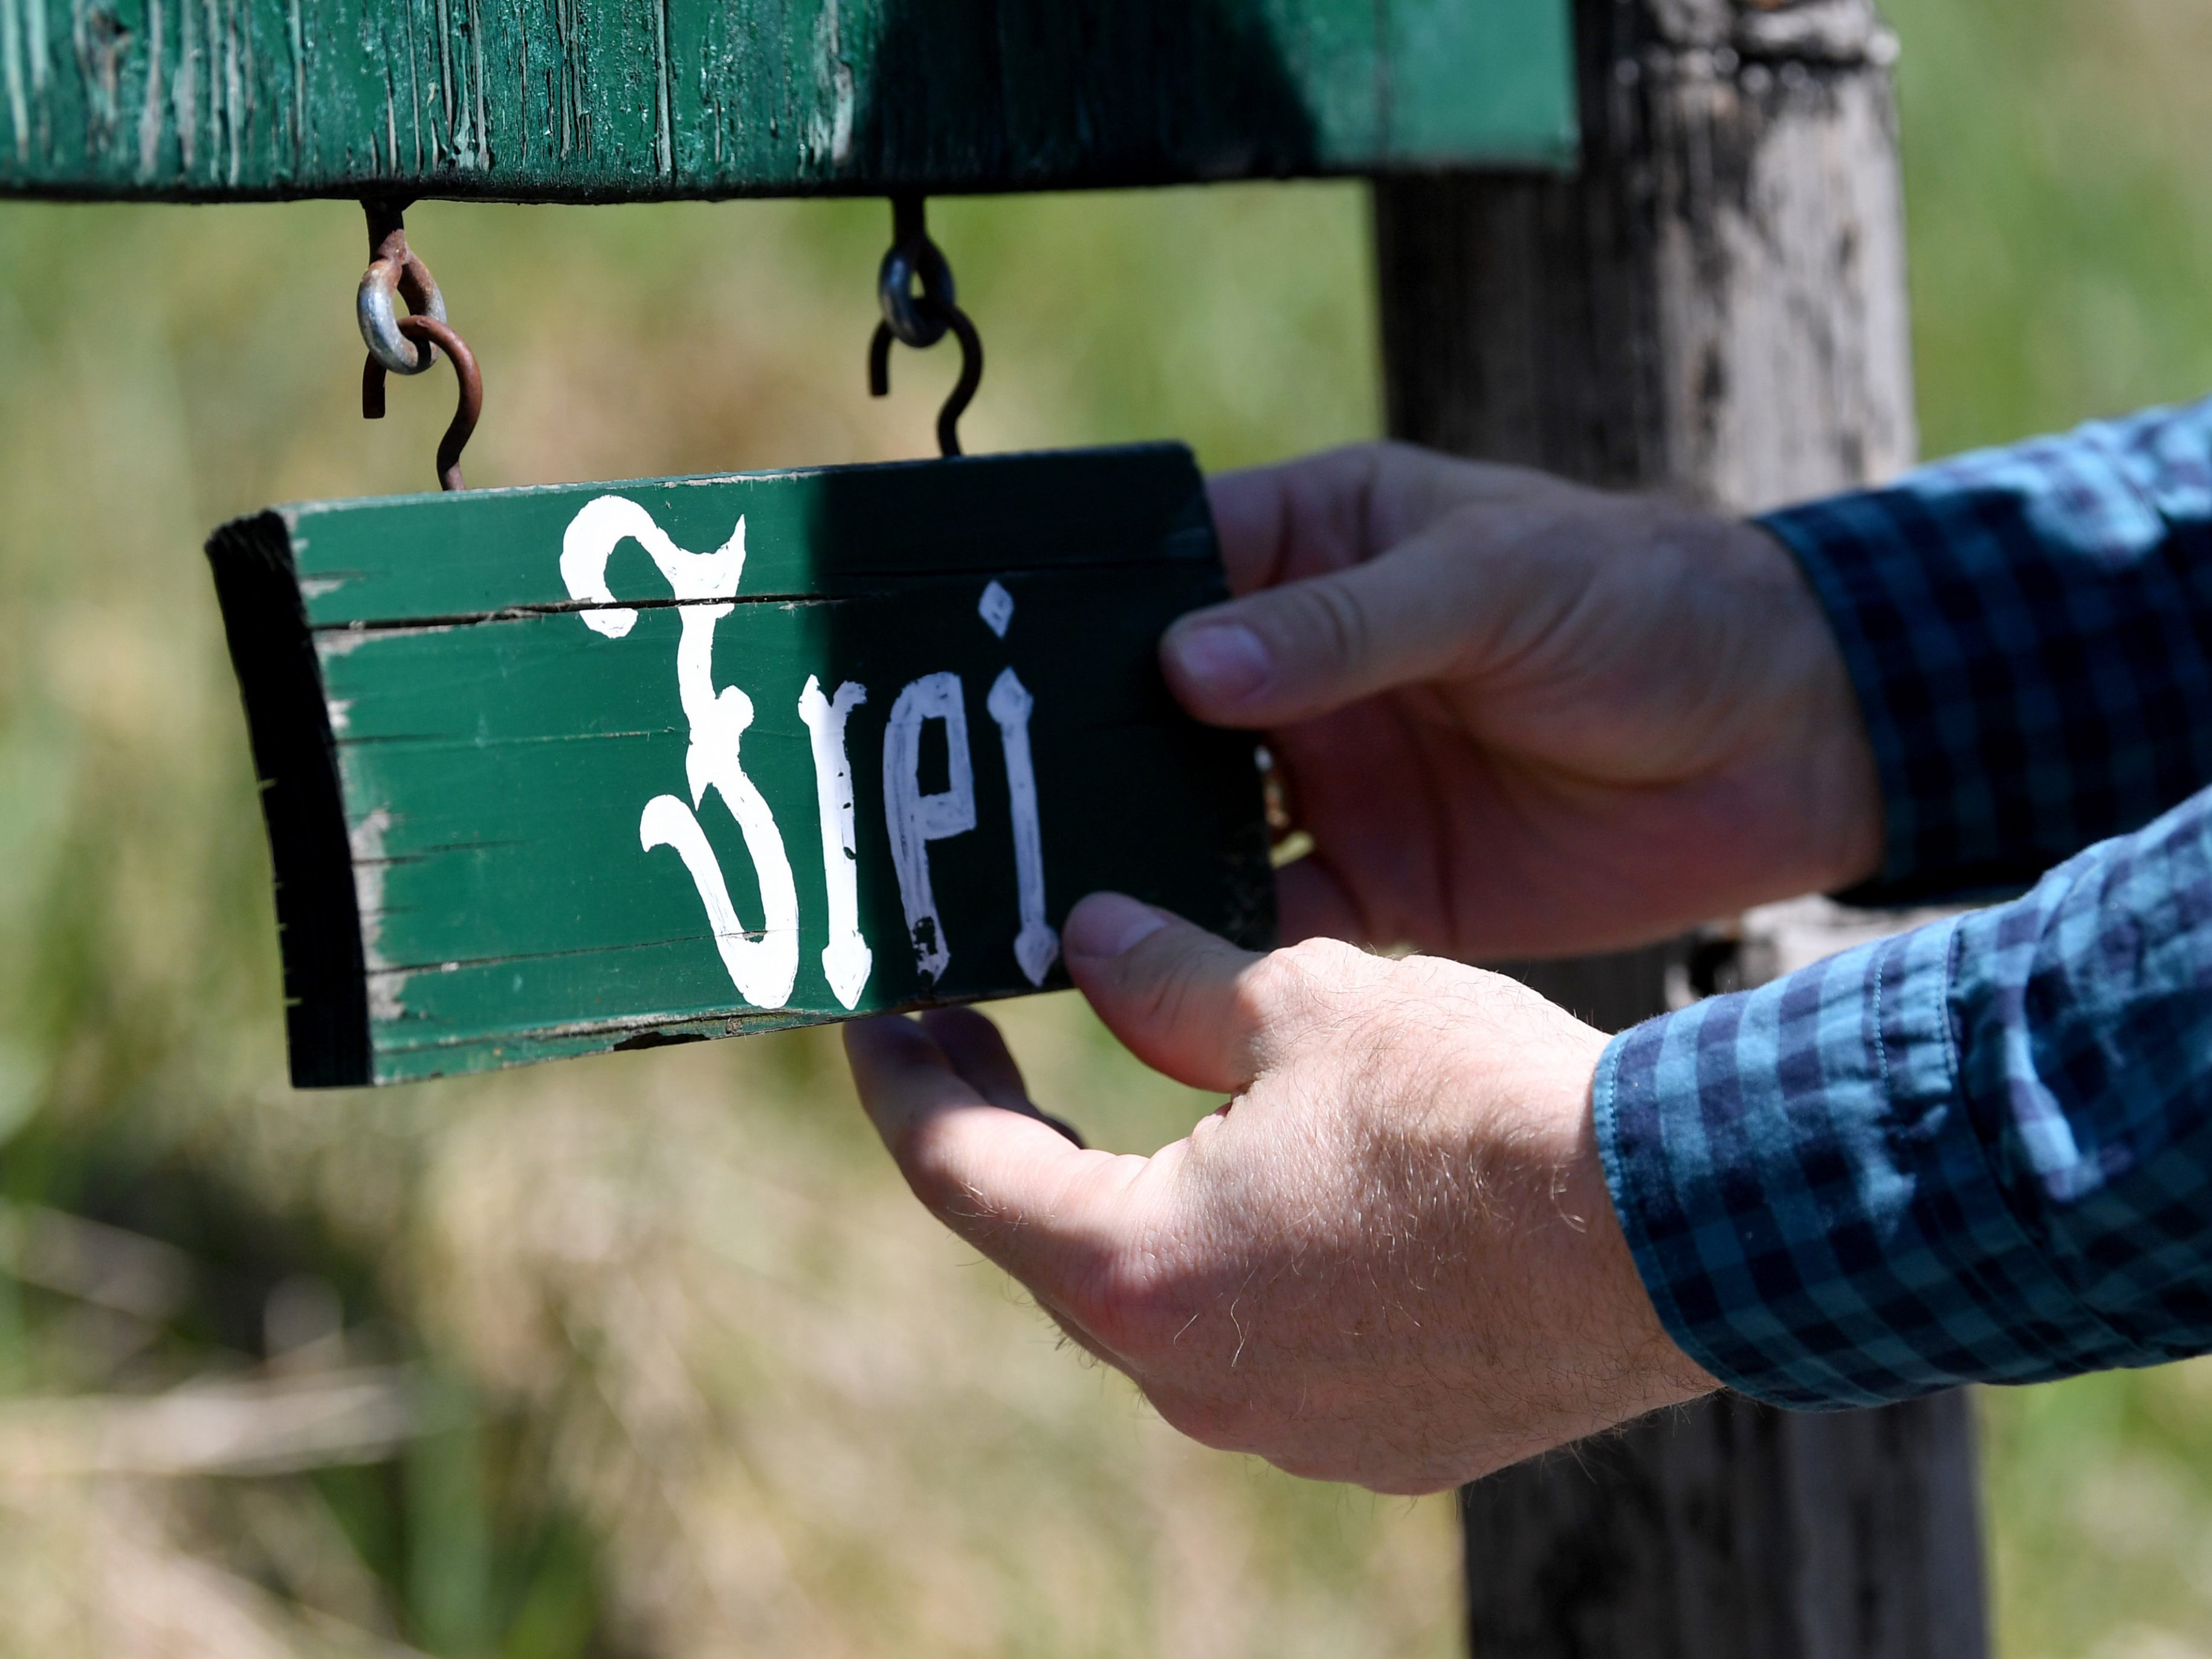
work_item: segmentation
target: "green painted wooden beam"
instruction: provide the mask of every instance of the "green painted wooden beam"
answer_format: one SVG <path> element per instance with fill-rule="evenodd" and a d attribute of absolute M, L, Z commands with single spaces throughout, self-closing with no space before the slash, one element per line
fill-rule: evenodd
<path fill-rule="evenodd" d="M 608 201 L 781 194 L 998 191 L 1485 165 L 1561 167 L 1573 161 L 1577 133 L 1567 0 L 0 0 L 0 194 L 209 201 L 374 194 L 546 201 Z"/>
<path fill-rule="evenodd" d="M 1253 739 L 1194 724 L 1170 699 L 1154 661 L 1158 635 L 1177 614 L 1226 595 L 1201 479 L 1187 449 L 1152 447 L 777 474 L 491 491 L 292 507 L 234 522 L 209 550 L 246 707 L 273 854 L 295 1081 L 303 1085 L 379 1083 L 1065 986 L 1055 931 L 1074 900 L 1102 887 L 1132 892 L 1256 946 L 1272 936 L 1274 892 Z"/>

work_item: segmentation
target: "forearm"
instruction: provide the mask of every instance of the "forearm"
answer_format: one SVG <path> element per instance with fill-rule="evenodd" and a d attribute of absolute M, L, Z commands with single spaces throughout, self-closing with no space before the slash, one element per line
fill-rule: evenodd
<path fill-rule="evenodd" d="M 1780 1404 L 1806 1407 L 1876 1404 L 1971 1381 L 2026 1382 L 2212 1351 L 2212 791 L 2136 835 L 2107 842 L 2060 867 L 2021 900 L 1839 956 L 1753 993 L 1714 1000 L 1617 1037 L 1601 1062 L 1595 1095 L 1599 1140 L 1624 1231 L 1668 1330 L 1698 1364 L 1733 1387 Z"/>

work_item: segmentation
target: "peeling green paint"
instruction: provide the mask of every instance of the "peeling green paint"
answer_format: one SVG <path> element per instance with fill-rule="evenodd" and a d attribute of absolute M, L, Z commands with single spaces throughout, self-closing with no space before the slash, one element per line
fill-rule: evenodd
<path fill-rule="evenodd" d="M 575 202 L 793 194 L 1010 191 L 1485 164 L 1562 166 L 1573 159 L 1576 129 L 1568 0 L 731 0 L 722 4 L 532 0 L 0 0 L 0 193 L 206 200 L 373 194 Z"/>

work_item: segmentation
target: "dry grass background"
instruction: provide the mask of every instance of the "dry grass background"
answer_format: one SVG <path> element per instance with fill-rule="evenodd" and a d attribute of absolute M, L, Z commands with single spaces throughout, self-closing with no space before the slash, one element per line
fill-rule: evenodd
<path fill-rule="evenodd" d="M 245 744 L 198 544 L 215 522 L 272 501 L 420 489 L 450 390 L 404 383 L 383 427 L 358 421 L 349 295 L 363 255 L 357 215 L 342 206 L 117 210 L 0 204 L 0 1655 L 1440 1655 L 1454 1650 L 1455 1544 L 1448 1510 L 1302 1485 L 1182 1443 L 910 1205 L 859 1120 L 829 1035 L 768 1037 L 371 1096 L 301 1097 L 283 1087 L 272 923 Z M 2197 0 L 1900 0 L 1923 406 L 1931 450 L 1996 439 L 2212 386 L 2212 15 Z M 423 206 L 410 222 L 488 370 L 490 401 L 470 471 L 486 485 L 919 453 L 951 365 L 902 352 L 890 404 L 861 395 L 879 205 L 794 204 L 583 210 Z M 938 205 L 934 219 L 991 349 L 991 374 L 966 430 L 976 449 L 1182 434 L 1219 466 L 1366 434 L 1376 422 L 1361 196 L 1332 185 Z M 2191 1659 L 2212 1652 L 2212 1384 L 2187 1367 L 1990 1399 L 1991 1514 L 2006 1652 L 2022 1659 Z M 1040 1093 L 1113 1147 L 1148 1150 L 1204 1105 L 1141 1073 L 1065 1000 L 1006 1011 Z"/>

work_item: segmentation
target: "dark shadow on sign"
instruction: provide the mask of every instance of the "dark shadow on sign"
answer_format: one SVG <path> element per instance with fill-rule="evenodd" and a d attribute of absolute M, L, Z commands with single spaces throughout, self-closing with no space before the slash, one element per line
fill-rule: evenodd
<path fill-rule="evenodd" d="M 1103 886 L 1131 891 L 1255 946 L 1274 937 L 1273 884 L 1251 738 L 1198 727 L 1177 710 L 1158 672 L 1153 646 L 1174 615 L 1226 596 L 1199 476 L 1187 452 L 1164 450 L 836 471 L 818 480 L 809 542 L 821 562 L 811 592 L 839 597 L 809 611 L 819 659 L 867 690 L 846 726 L 856 821 L 859 921 L 874 951 L 871 1000 L 964 1000 L 1027 989 L 1011 737 L 992 696 L 1009 673 L 1030 702 L 1023 736 L 1041 806 L 1044 922 L 1056 930 L 1076 897 Z M 1311 173 L 1318 169 L 1319 131 L 1260 0 L 880 0 L 847 9 L 847 35 L 830 55 L 859 91 L 839 172 L 874 189 L 931 192 L 985 179 L 1010 190 Z M 885 734 L 902 690 L 939 673 L 957 678 L 972 804 L 971 826 L 931 838 L 924 858 L 937 915 L 911 922 L 890 856 Z M 994 581 L 1013 598 L 1011 623 L 987 623 L 978 607 Z M 823 915 L 818 876 L 796 859 L 803 915 Z M 952 736 L 939 716 L 923 740 L 933 757 Z M 801 972 L 811 981 L 819 946 L 808 930 Z M 940 946 L 950 963 L 933 978 L 921 958 Z M 1056 961 L 1042 977 L 1045 989 L 1068 983 Z M 914 785 L 933 796 L 939 766 Z"/>
<path fill-rule="evenodd" d="M 981 177 L 1018 188 L 1310 173 L 1318 164 L 1316 125 L 1282 58 L 1280 38 L 1258 0 L 884 0 L 883 21 L 873 42 L 848 44 L 869 52 L 846 167 L 853 176 L 925 189 Z"/>
<path fill-rule="evenodd" d="M 890 1001 L 1004 994 L 1028 988 L 1018 944 L 1024 928 L 1015 777 L 1033 781 L 1042 875 L 1041 922 L 1056 931 L 1076 898 L 1103 887 L 1133 893 L 1255 946 L 1273 942 L 1275 914 L 1264 813 L 1250 736 L 1199 727 L 1176 706 L 1156 665 L 1155 641 L 1173 617 L 1227 596 L 1199 475 L 1188 452 L 1172 445 L 840 470 L 818 479 L 810 532 L 817 590 L 841 599 L 809 610 L 819 659 L 867 690 L 846 727 L 859 842 L 860 920 L 876 955 L 872 994 Z M 965 828 L 933 836 L 923 851 L 937 914 L 914 939 L 890 850 L 900 776 L 914 793 L 933 795 L 949 785 L 957 746 L 973 806 Z M 939 675 L 956 678 L 961 733 L 936 714 L 902 763 L 886 762 L 887 732 L 903 689 Z M 916 948 L 939 944 L 951 956 L 940 979 L 921 974 Z M 1068 982 L 1054 963 L 1045 988 Z"/>

